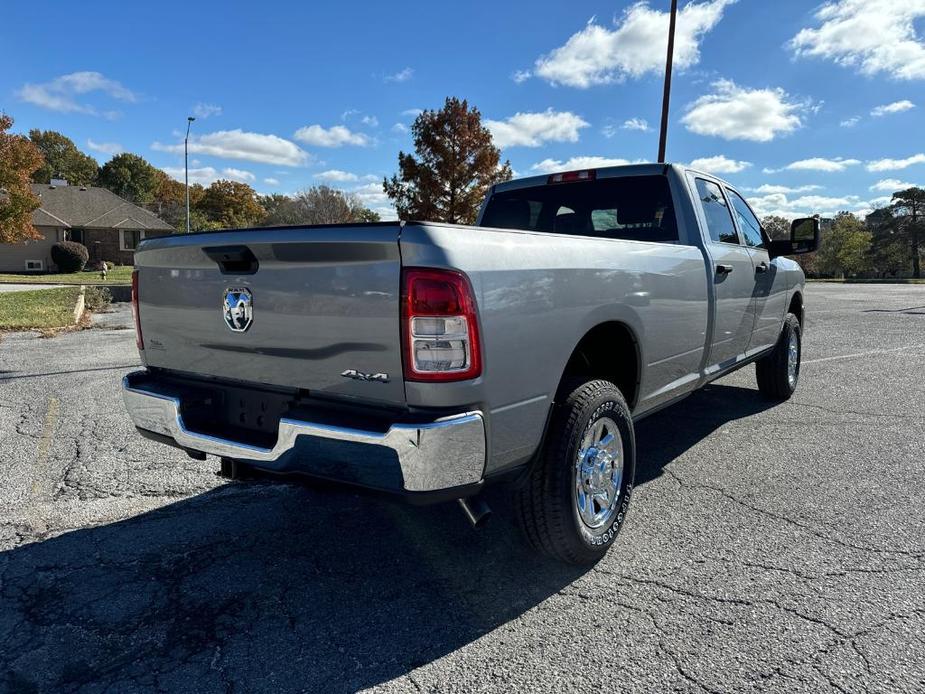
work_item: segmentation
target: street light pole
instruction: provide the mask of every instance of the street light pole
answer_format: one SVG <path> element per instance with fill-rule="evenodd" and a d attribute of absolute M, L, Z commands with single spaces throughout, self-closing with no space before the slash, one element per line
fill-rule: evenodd
<path fill-rule="evenodd" d="M 671 7 L 666 65 L 661 122 L 658 158 L 658 163 L 665 163 L 669 109 L 675 32 L 677 11 L 677 0 L 672 0 Z"/>
<path fill-rule="evenodd" d="M 188 124 L 184 143 L 185 182 L 186 214 L 186 233 L 190 233 L 190 202 L 188 176 L 188 142 L 190 129 L 191 125 L 195 118 L 191 116 L 187 116 Z"/>

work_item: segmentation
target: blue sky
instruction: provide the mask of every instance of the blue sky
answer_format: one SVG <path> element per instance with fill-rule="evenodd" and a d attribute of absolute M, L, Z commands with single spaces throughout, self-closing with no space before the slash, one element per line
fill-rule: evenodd
<path fill-rule="evenodd" d="M 182 179 L 182 135 L 187 114 L 197 114 L 191 145 L 191 178 L 207 183 L 218 176 L 245 180 L 261 192 L 291 192 L 321 182 L 358 193 L 369 206 L 389 214 L 379 181 L 396 170 L 397 151 L 412 149 L 408 127 L 417 109 L 439 107 L 447 95 L 465 98 L 478 107 L 518 175 L 622 161 L 651 160 L 656 156 L 668 0 L 645 2 L 414 2 L 288 3 L 98 2 L 41 4 L 7 0 L 0 29 L 5 68 L 0 71 L 0 109 L 15 117 L 18 132 L 34 128 L 60 130 L 103 163 L 114 151 L 131 150 Z M 885 201 L 898 184 L 925 184 L 925 0 L 841 0 L 820 3 L 795 0 L 681 0 L 668 158 L 710 169 L 745 189 L 759 212 L 792 215 L 845 209 L 862 212 Z"/>

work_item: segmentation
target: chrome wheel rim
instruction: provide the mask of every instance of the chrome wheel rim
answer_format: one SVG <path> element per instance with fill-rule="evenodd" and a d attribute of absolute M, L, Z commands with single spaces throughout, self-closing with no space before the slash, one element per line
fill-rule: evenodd
<path fill-rule="evenodd" d="M 574 488 L 575 509 L 581 522 L 591 530 L 605 530 L 616 512 L 622 484 L 624 461 L 622 438 L 615 422 L 611 418 L 604 417 L 594 422 L 586 431 L 575 461 Z"/>
<path fill-rule="evenodd" d="M 799 338 L 797 333 L 794 329 L 790 335 L 788 347 L 788 380 L 790 388 L 793 389 L 796 385 L 799 367 Z"/>

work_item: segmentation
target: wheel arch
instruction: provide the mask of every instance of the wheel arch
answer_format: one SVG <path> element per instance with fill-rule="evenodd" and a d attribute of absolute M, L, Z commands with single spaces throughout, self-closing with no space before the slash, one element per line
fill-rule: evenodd
<path fill-rule="evenodd" d="M 802 329 L 804 322 L 804 306 L 802 291 L 798 290 L 793 293 L 790 299 L 787 312 L 792 313 L 796 316 Z"/>
<path fill-rule="evenodd" d="M 585 332 L 574 348 L 565 366 L 557 387 L 555 398 L 558 402 L 568 394 L 563 394 L 563 388 L 576 378 L 585 377 L 589 379 L 600 378 L 614 383 L 620 390 L 632 411 L 639 398 L 642 374 L 642 357 L 640 340 L 632 328 L 625 322 L 617 320 L 608 320 L 595 325 Z"/>

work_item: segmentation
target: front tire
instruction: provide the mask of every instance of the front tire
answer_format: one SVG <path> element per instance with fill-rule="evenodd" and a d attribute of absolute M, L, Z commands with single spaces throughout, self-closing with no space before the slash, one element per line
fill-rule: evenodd
<path fill-rule="evenodd" d="M 635 469 L 635 441 L 631 413 L 620 391 L 609 381 L 592 380 L 574 384 L 564 402 L 556 406 L 546 446 L 524 483 L 515 493 L 515 505 L 519 522 L 530 544 L 551 557 L 573 564 L 591 564 L 602 558 L 616 538 L 625 519 L 633 488 Z"/>
<path fill-rule="evenodd" d="M 799 379 L 802 347 L 802 334 L 800 322 L 794 314 L 787 313 L 779 339 L 773 351 L 769 354 L 756 361 L 756 378 L 759 389 L 768 399 L 784 401 L 790 398 L 795 390 Z"/>

